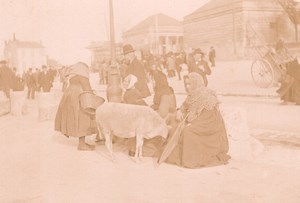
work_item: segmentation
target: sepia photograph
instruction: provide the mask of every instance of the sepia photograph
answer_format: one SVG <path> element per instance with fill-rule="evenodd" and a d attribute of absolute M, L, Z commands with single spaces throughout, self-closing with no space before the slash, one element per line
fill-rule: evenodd
<path fill-rule="evenodd" d="M 300 202 L 300 60 L 300 0 L 72 0 L 0 0 L 0 203 L 296 203 Z"/>

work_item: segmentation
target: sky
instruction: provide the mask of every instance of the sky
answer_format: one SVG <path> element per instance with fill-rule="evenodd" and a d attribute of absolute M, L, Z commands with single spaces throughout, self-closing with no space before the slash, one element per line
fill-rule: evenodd
<path fill-rule="evenodd" d="M 57 59 L 60 63 L 67 64 L 77 62 L 74 60 L 90 61 L 90 52 L 85 48 L 93 41 L 104 41 L 109 39 L 109 0 L 14 0 L 0 0 L 0 60 L 3 56 L 4 40 L 11 40 L 14 32 L 17 39 L 24 41 L 41 41 L 46 48 L 47 53 L 50 58 Z M 117 41 L 121 41 L 121 33 L 129 29 L 151 15 L 160 12 L 180 20 L 210 0 L 114 0 L 114 12 L 115 34 Z"/>

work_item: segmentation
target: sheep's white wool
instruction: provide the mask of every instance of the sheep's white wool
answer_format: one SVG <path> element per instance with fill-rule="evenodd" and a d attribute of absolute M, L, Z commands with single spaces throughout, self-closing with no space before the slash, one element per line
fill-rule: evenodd
<path fill-rule="evenodd" d="M 137 141 L 137 147 L 142 147 L 143 142 L 143 138 L 152 138 L 156 136 L 161 136 L 167 139 L 168 132 L 168 128 L 164 120 L 160 117 L 158 113 L 151 108 L 147 106 L 133 105 L 129 104 L 117 103 L 105 103 L 97 108 L 96 113 L 96 120 L 98 128 L 101 130 L 101 134 L 105 136 L 106 142 L 106 146 L 112 155 L 112 148 L 110 143 L 110 134 L 125 138 L 136 137 Z"/>
<path fill-rule="evenodd" d="M 165 138 L 167 137 L 167 127 L 163 119 L 159 115 L 158 113 L 148 106 L 134 105 L 118 103 L 105 103 L 97 108 L 96 115 L 96 119 L 98 124 L 103 128 L 109 129 L 115 135 L 119 137 L 134 137 L 136 133 L 142 133 L 145 138 L 149 139 L 159 135 Z"/>
<path fill-rule="evenodd" d="M 233 159 L 250 159 L 260 154 L 264 149 L 263 145 L 256 139 L 250 135 L 249 127 L 247 121 L 247 114 L 246 110 L 240 107 L 228 107 L 220 106 L 220 110 L 223 117 L 226 129 L 228 135 L 229 145 L 229 153 Z"/>

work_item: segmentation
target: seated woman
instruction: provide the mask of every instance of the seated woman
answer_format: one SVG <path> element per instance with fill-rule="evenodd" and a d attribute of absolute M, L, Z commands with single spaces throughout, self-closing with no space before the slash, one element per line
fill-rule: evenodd
<path fill-rule="evenodd" d="M 207 88 L 205 86 L 203 79 L 199 73 L 192 72 L 185 79 L 185 83 L 188 94 L 186 99 L 178 112 L 178 117 L 185 117 L 185 125 L 183 128 L 179 141 L 165 162 L 172 164 L 175 164 L 182 167 L 191 168 L 196 168 L 226 164 L 230 158 L 230 157 L 227 153 L 229 149 L 226 131 L 224 123 L 218 107 L 218 100 L 214 92 Z"/>
<path fill-rule="evenodd" d="M 169 86 L 168 81 L 166 75 L 162 72 L 158 70 L 153 73 L 154 84 L 154 90 L 153 105 L 151 106 L 154 110 L 158 112 L 161 117 L 166 120 L 166 123 L 171 126 L 174 125 L 175 121 L 176 113 L 176 99 L 173 88 Z"/>
<path fill-rule="evenodd" d="M 126 90 L 123 96 L 123 103 L 138 105 L 147 105 L 145 101 L 142 98 L 142 96 L 139 90 L 135 88 L 135 85 L 137 81 L 137 77 L 131 74 L 130 74 L 124 78 L 123 86 Z"/>
<path fill-rule="evenodd" d="M 160 71 L 156 70 L 153 72 L 154 86 L 154 94 L 153 103 L 154 103 L 151 107 L 164 119 L 169 126 L 175 126 L 176 122 L 176 100 L 173 89 L 169 86 L 166 75 Z M 165 141 L 159 136 L 153 138 L 144 140 L 143 151 L 143 156 L 153 157 L 157 157 L 161 154 Z M 133 156 L 135 152 L 135 138 L 131 139 L 131 137 L 128 142 L 129 151 L 129 155 Z"/>

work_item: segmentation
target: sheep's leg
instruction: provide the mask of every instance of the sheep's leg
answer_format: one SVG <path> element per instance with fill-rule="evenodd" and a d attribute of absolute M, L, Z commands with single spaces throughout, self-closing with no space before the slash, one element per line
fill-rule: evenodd
<path fill-rule="evenodd" d="M 102 134 L 101 126 L 97 123 L 97 134 L 96 139 L 97 141 L 101 141 L 105 139 L 104 138 Z"/>
<path fill-rule="evenodd" d="M 138 160 L 141 161 L 142 157 L 143 139 L 143 136 L 142 136 L 138 134 L 136 136 L 136 146 L 135 159 L 136 163 Z"/>
<path fill-rule="evenodd" d="M 114 161 L 114 157 L 113 152 L 112 143 L 111 132 L 108 130 L 103 130 L 102 132 L 105 138 L 105 145 L 108 150 L 111 160 Z"/>

